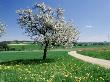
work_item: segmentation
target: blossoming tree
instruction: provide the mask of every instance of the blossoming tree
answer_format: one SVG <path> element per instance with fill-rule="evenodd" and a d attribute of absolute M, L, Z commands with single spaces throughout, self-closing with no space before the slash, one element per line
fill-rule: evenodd
<path fill-rule="evenodd" d="M 0 21 L 0 37 L 4 34 L 5 28 L 6 25 L 4 24 Z"/>
<path fill-rule="evenodd" d="M 44 52 L 43 58 L 45 61 L 47 52 L 49 46 L 53 46 L 57 44 L 59 44 L 65 46 L 71 45 L 75 42 L 76 42 L 78 35 L 78 31 L 75 26 L 71 22 L 65 21 L 64 16 L 64 10 L 61 8 L 56 9 L 52 9 L 52 8 L 48 6 L 43 3 L 39 3 L 41 4 L 35 4 L 34 7 L 33 11 L 32 9 L 17 10 L 18 18 L 18 23 L 22 29 L 26 30 L 25 31 L 30 37 L 39 42 L 43 42 Z"/>

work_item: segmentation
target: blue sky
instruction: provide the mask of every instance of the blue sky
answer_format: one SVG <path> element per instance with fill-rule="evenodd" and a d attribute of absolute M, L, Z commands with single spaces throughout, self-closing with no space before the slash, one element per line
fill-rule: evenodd
<path fill-rule="evenodd" d="M 0 39 L 3 40 L 30 40 L 30 38 L 25 36 L 27 35 L 21 29 L 17 23 L 16 18 L 17 20 L 16 10 L 19 9 L 31 8 L 36 2 L 44 2 L 48 5 L 54 8 L 56 8 L 60 7 L 64 8 L 65 12 L 65 17 L 68 21 L 69 20 L 71 19 L 76 26 L 78 26 L 78 28 L 80 32 L 80 37 L 79 41 L 85 42 L 92 41 L 108 41 L 108 33 L 110 33 L 110 0 L 0 0 L 0 18 L 4 23 L 8 25 L 6 29 L 6 34 Z"/>

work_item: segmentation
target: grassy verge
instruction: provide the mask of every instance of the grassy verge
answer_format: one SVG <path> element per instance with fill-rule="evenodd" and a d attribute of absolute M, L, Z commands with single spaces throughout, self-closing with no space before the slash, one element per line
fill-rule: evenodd
<path fill-rule="evenodd" d="M 81 51 L 78 51 L 78 53 L 88 56 L 98 58 L 110 60 L 110 51 L 108 50 L 85 50 Z"/>
<path fill-rule="evenodd" d="M 67 54 L 67 51 L 52 51 L 48 52 L 48 56 L 47 60 L 43 61 L 41 60 L 42 56 L 42 52 L 38 51 L 39 52 L 4 52 L 0 53 L 0 62 L 1 60 L 0 67 L 0 82 L 109 82 L 110 80 L 110 71 L 109 69 L 105 69 L 98 66 L 86 63 L 76 59 L 72 57 Z"/>

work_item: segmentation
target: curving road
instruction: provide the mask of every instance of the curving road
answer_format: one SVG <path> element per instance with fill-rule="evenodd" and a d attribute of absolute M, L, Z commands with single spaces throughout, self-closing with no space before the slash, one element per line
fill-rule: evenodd
<path fill-rule="evenodd" d="M 89 63 L 96 64 L 102 67 L 104 67 L 108 69 L 110 69 L 110 61 L 108 60 L 95 58 L 87 56 L 86 56 L 79 54 L 75 51 L 71 51 L 69 52 L 68 53 L 68 54 L 74 57 Z"/>

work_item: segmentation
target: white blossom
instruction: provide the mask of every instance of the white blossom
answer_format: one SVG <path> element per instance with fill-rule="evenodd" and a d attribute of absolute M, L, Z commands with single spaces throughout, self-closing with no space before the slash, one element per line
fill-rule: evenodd
<path fill-rule="evenodd" d="M 0 21 L 0 38 L 4 33 L 6 25 L 4 24 Z"/>
<path fill-rule="evenodd" d="M 52 45 L 60 44 L 66 46 L 68 43 L 69 45 L 72 44 L 77 40 L 78 36 L 78 31 L 75 25 L 74 25 L 70 22 L 64 20 L 64 10 L 61 8 L 56 9 L 56 10 L 51 8 L 51 7 L 48 6 L 43 3 L 40 4 L 35 4 L 34 7 L 39 10 L 35 12 L 34 13 L 31 9 L 17 10 L 17 13 L 19 17 L 18 18 L 18 23 L 24 30 L 25 28 L 25 32 L 29 34 L 28 35 L 32 37 L 33 38 L 35 39 L 33 40 L 39 41 L 43 43 L 45 43 L 45 41 L 49 41 L 49 44 Z"/>

